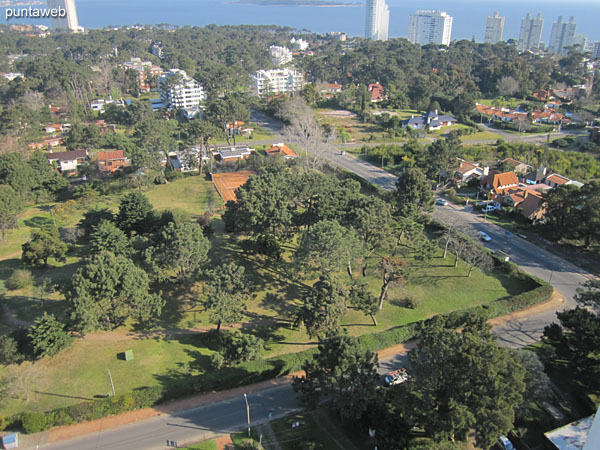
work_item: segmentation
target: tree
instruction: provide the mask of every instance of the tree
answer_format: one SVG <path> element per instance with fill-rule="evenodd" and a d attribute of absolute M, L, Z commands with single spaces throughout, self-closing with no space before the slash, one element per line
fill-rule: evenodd
<path fill-rule="evenodd" d="M 139 268 L 128 258 L 105 251 L 91 257 L 84 266 L 78 269 L 72 278 L 71 284 L 65 294 L 71 310 L 70 316 L 74 326 L 83 331 L 100 329 L 109 330 L 124 324 L 127 319 L 131 317 L 142 323 L 147 323 L 159 316 L 165 303 L 161 292 L 155 293 L 150 292 L 149 280 L 146 272 Z"/>
<path fill-rule="evenodd" d="M 487 250 L 473 242 L 471 242 L 470 245 L 465 247 L 465 251 L 463 253 L 463 259 L 469 266 L 469 271 L 467 276 L 470 277 L 474 269 L 477 268 L 484 272 L 487 272 L 493 269 L 493 260 L 491 254 Z"/>
<path fill-rule="evenodd" d="M 508 76 L 504 76 L 499 79 L 497 83 L 497 87 L 498 91 L 501 96 L 507 97 L 511 96 L 519 90 L 519 84 L 517 80 L 512 77 Z"/>
<path fill-rule="evenodd" d="M 506 434 L 513 426 L 515 408 L 520 404 L 525 387 L 524 380 L 524 369 L 506 349 L 499 347 L 489 325 L 481 317 L 470 323 L 460 333 L 444 327 L 445 319 L 436 317 L 424 331 L 417 348 L 409 353 L 409 372 L 411 376 L 407 384 L 407 410 L 411 412 L 413 421 L 437 441 L 460 439 L 464 441 L 471 429 L 475 429 L 476 444 L 482 448 L 489 448 L 501 434 Z"/>
<path fill-rule="evenodd" d="M 26 264 L 34 266 L 43 267 L 48 266 L 48 258 L 53 257 L 60 262 L 66 262 L 65 256 L 69 246 L 60 240 L 58 230 L 54 229 L 41 229 L 32 231 L 30 240 L 22 245 L 22 261 Z"/>
<path fill-rule="evenodd" d="M 347 208 L 347 215 L 344 220 L 344 225 L 352 227 L 365 244 L 365 252 L 362 272 L 363 276 L 366 276 L 368 261 L 375 250 L 379 247 L 385 246 L 391 238 L 393 221 L 390 205 L 386 202 L 379 198 L 374 196 L 369 197 L 365 196 L 362 196 L 350 201 Z"/>
<path fill-rule="evenodd" d="M 349 293 L 349 303 L 355 308 L 371 318 L 374 326 L 378 325 L 375 315 L 379 310 L 379 303 L 377 298 L 369 292 L 368 285 L 364 280 L 357 280 L 351 285 Z"/>
<path fill-rule="evenodd" d="M 222 325 L 226 325 L 235 323 L 241 319 L 245 310 L 244 297 L 248 285 L 244 267 L 238 265 L 234 263 L 227 263 L 219 266 L 210 273 L 207 294 L 204 303 L 205 308 L 209 313 L 209 320 L 217 325 L 217 332 L 219 332 Z"/>
<path fill-rule="evenodd" d="M 216 355 L 220 355 L 214 359 L 216 368 L 220 368 L 224 365 L 236 365 L 255 360 L 260 356 L 260 352 L 264 349 L 264 341 L 261 339 L 251 334 L 241 333 L 237 331 L 223 337 L 222 347 Z"/>
<path fill-rule="evenodd" d="M 199 224 L 186 222 L 179 223 L 169 222 L 160 234 L 158 246 L 148 248 L 147 259 L 153 264 L 161 278 L 165 278 L 170 274 L 174 272 L 177 281 L 183 281 L 190 280 L 197 276 L 208 261 L 208 252 L 210 248 L 210 241 L 204 235 L 202 228 Z"/>
<path fill-rule="evenodd" d="M 551 381 L 545 371 L 543 363 L 535 352 L 528 350 L 518 350 L 517 353 L 520 364 L 525 368 L 525 376 L 524 380 L 526 387 L 527 396 L 538 401 L 544 401 L 552 394 Z"/>
<path fill-rule="evenodd" d="M 133 251 L 132 245 L 124 231 L 117 227 L 112 221 L 102 220 L 98 225 L 94 227 L 93 231 L 90 237 L 90 242 L 92 253 L 99 253 L 103 251 L 109 251 L 117 255 L 130 256 Z"/>
<path fill-rule="evenodd" d="M 322 275 L 320 278 L 307 293 L 302 296 L 303 304 L 297 313 L 296 318 L 296 323 L 302 323 L 306 328 L 308 334 L 311 338 L 318 337 L 323 337 L 329 334 L 335 334 L 339 331 L 346 308 L 343 290 L 336 280 Z"/>
<path fill-rule="evenodd" d="M 421 208 L 427 211 L 431 211 L 433 207 L 433 193 L 431 184 L 421 170 L 417 168 L 411 168 L 399 175 L 396 185 L 396 189 L 394 192 L 394 197 L 396 204 L 396 208 L 399 214 L 403 216 L 410 216 L 416 209 Z"/>
<path fill-rule="evenodd" d="M 560 324 L 553 323 L 545 328 L 542 340 L 553 347 L 556 357 L 567 362 L 569 373 L 579 381 L 593 389 L 600 388 L 600 360 L 598 356 L 600 345 L 600 318 L 592 312 L 586 309 L 578 307 L 575 309 L 562 311 L 557 313 Z"/>
<path fill-rule="evenodd" d="M 0 336 L 0 364 L 6 365 L 19 363 L 23 360 L 23 356 L 18 350 L 18 345 L 15 339 L 7 335 L 2 335 L 4 336 Z"/>
<path fill-rule="evenodd" d="M 437 180 L 439 184 L 442 178 L 448 175 L 450 169 L 455 163 L 457 158 L 461 152 L 461 141 L 457 138 L 448 136 L 445 140 L 439 139 L 432 143 L 427 149 L 427 155 L 425 159 L 423 167 L 427 168 L 426 175 L 432 180 Z"/>
<path fill-rule="evenodd" d="M 360 418 L 365 411 L 369 403 L 376 395 L 376 389 L 379 378 L 377 371 L 378 364 L 377 355 L 369 351 L 361 351 L 355 338 L 344 335 L 336 335 L 320 341 L 317 352 L 311 360 L 305 362 L 302 367 L 305 373 L 303 377 L 294 377 L 293 386 L 302 404 L 312 408 L 317 407 L 321 399 L 330 398 L 334 406 L 340 413 L 342 418 L 351 420 Z"/>
<path fill-rule="evenodd" d="M 89 237 L 96 227 L 103 221 L 114 221 L 114 215 L 111 210 L 104 208 L 99 209 L 91 209 L 87 211 L 83 214 L 83 218 L 78 222 L 78 227 L 85 231 L 85 235 Z"/>
<path fill-rule="evenodd" d="M 577 226 L 577 206 L 579 194 L 579 188 L 573 185 L 563 185 L 550 190 L 544 197 L 544 206 L 546 210 L 545 217 L 548 222 L 548 225 L 556 236 L 561 237 L 572 237 Z"/>
<path fill-rule="evenodd" d="M 393 283 L 398 283 L 406 279 L 410 270 L 405 259 L 393 255 L 388 257 L 382 257 L 379 263 L 379 266 L 381 270 L 382 278 L 382 284 L 379 298 L 378 309 L 383 310 L 383 303 L 387 296 L 389 288 Z"/>
<path fill-rule="evenodd" d="M 139 192 L 131 192 L 124 196 L 120 203 L 119 210 L 116 217 L 116 222 L 118 226 L 130 236 L 134 233 L 139 234 L 143 234 L 149 231 L 152 225 L 151 216 L 153 208 L 147 197 L 143 194 Z"/>
<path fill-rule="evenodd" d="M 53 314 L 44 313 L 44 315 L 36 320 L 30 330 L 29 337 L 32 341 L 33 349 L 37 357 L 51 356 L 55 356 L 70 345 L 73 339 L 65 330 L 65 325 L 57 320 Z"/>
<path fill-rule="evenodd" d="M 18 224 L 18 215 L 23 211 L 23 203 L 20 196 L 12 187 L 5 185 L 0 185 L 0 232 L 2 236 L 2 241 L 5 240 L 6 233 L 9 229 L 16 228 Z"/>
<path fill-rule="evenodd" d="M 328 274 L 338 271 L 345 267 L 351 279 L 353 278 L 353 262 L 364 254 L 364 243 L 356 234 L 354 230 L 345 228 L 336 221 L 328 220 L 323 220 L 314 225 L 311 229 L 305 231 L 298 246 L 294 257 L 297 265 L 307 271 Z"/>
<path fill-rule="evenodd" d="M 594 308 L 600 308 L 600 280 L 596 279 L 592 279 L 585 282 L 581 287 L 577 288 L 576 293 L 575 300 L 583 305 L 588 306 Z"/>

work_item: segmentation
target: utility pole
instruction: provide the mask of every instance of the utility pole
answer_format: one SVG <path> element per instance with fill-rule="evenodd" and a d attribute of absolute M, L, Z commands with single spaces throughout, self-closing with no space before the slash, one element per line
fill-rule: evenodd
<path fill-rule="evenodd" d="M 115 395 L 115 391 L 113 382 L 110 370 L 108 368 L 107 371 L 109 381 L 111 388 L 113 398 Z"/>
<path fill-rule="evenodd" d="M 249 404 L 248 402 L 246 393 L 244 393 L 244 397 L 246 404 L 247 415 L 248 429 L 248 436 L 250 439 L 251 435 L 250 418 L 250 411 Z"/>

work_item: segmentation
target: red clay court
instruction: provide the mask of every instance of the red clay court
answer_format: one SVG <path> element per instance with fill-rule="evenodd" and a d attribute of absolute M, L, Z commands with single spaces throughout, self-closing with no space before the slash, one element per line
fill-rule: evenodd
<path fill-rule="evenodd" d="M 246 182 L 250 176 L 256 173 L 252 171 L 238 171 L 240 172 L 218 173 L 212 174 L 212 180 L 217 190 L 225 202 L 231 200 L 236 201 L 235 190 L 240 186 L 246 183 Z"/>

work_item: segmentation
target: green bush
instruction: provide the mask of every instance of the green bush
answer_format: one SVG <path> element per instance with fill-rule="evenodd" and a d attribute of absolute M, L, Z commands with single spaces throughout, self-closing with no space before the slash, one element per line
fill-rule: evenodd
<path fill-rule="evenodd" d="M 29 270 L 25 269 L 16 269 L 10 276 L 6 282 L 7 288 L 11 290 L 18 290 L 26 288 L 32 285 L 34 280 L 32 274 Z"/>
<path fill-rule="evenodd" d="M 36 433 L 40 432 L 45 430 L 47 425 L 47 419 L 45 413 L 33 412 L 27 412 L 22 415 L 21 421 L 24 431 L 29 434 Z"/>

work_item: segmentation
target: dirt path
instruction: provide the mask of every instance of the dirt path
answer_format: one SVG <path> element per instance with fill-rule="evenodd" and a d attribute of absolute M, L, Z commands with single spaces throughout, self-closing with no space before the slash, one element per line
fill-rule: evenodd
<path fill-rule="evenodd" d="M 16 258 L 14 257 L 20 257 L 22 252 L 23 251 L 17 251 L 6 255 L 0 256 L 0 261 Z"/>

